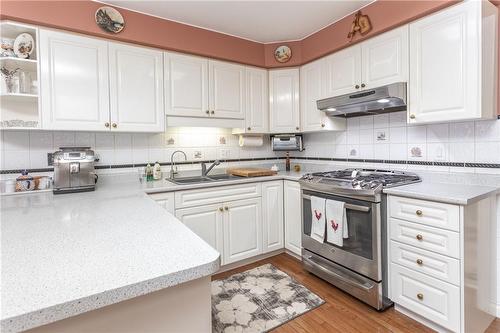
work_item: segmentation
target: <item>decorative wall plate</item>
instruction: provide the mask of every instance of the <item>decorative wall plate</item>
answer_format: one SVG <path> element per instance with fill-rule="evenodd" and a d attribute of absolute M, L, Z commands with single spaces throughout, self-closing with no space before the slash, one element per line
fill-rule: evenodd
<path fill-rule="evenodd" d="M 292 56 L 292 52 L 290 48 L 288 46 L 284 45 L 277 47 L 274 52 L 274 56 L 277 61 L 281 63 L 285 63 L 289 61 L 290 60 Z"/>
<path fill-rule="evenodd" d="M 28 59 L 34 50 L 35 43 L 33 38 L 30 34 L 26 33 L 22 33 L 15 38 L 13 49 L 14 53 L 17 57 L 25 59 Z"/>
<path fill-rule="evenodd" d="M 124 26 L 124 20 L 121 14 L 115 9 L 107 6 L 103 6 L 98 9 L 95 14 L 95 18 L 97 25 L 105 31 L 109 32 L 118 33 L 123 30 Z"/>

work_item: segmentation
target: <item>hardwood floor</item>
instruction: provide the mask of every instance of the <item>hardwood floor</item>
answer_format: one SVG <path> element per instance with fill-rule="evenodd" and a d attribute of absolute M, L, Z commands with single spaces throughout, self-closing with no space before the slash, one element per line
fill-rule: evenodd
<path fill-rule="evenodd" d="M 236 273 L 241 272 L 266 263 L 270 263 L 288 274 L 325 300 L 325 304 L 275 329 L 272 333 L 303 333 L 310 332 L 319 333 L 326 332 L 330 333 L 373 332 L 394 332 L 423 333 L 435 332 L 391 308 L 383 312 L 379 312 L 304 270 L 297 259 L 287 254 L 281 254 L 270 258 L 222 273 L 213 276 L 213 280 L 224 278 Z M 488 329 L 486 333 L 500 333 L 500 320 L 496 319 Z"/>

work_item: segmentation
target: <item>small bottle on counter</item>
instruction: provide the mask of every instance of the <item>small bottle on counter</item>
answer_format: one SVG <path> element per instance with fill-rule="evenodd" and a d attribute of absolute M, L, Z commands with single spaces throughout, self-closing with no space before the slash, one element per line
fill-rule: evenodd
<path fill-rule="evenodd" d="M 162 176 L 161 166 L 160 166 L 159 162 L 155 162 L 153 169 L 153 179 L 156 180 L 160 180 Z"/>
<path fill-rule="evenodd" d="M 153 170 L 152 166 L 148 163 L 146 167 L 146 181 L 153 181 Z"/>
<path fill-rule="evenodd" d="M 291 170 L 291 167 L 290 156 L 289 152 L 286 152 L 285 169 L 287 172 Z"/>

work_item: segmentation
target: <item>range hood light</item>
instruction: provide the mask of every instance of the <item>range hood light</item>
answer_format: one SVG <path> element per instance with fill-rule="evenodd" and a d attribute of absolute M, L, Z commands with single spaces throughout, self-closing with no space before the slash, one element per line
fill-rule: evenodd
<path fill-rule="evenodd" d="M 383 98 L 376 101 L 379 103 L 389 103 L 390 101 L 389 99 Z"/>
<path fill-rule="evenodd" d="M 327 111 L 336 111 L 336 108 L 335 108 L 329 107 L 331 108 L 327 108 Z"/>

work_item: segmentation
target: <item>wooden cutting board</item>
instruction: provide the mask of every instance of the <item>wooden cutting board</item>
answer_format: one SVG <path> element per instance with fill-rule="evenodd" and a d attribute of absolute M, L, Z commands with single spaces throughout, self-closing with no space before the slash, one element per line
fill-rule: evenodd
<path fill-rule="evenodd" d="M 259 168 L 231 168 L 226 170 L 227 173 L 232 175 L 244 177 L 251 177 L 270 176 L 278 174 L 276 173 L 278 172 L 269 169 Z"/>

